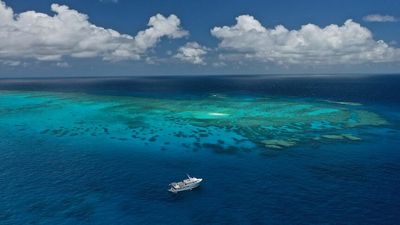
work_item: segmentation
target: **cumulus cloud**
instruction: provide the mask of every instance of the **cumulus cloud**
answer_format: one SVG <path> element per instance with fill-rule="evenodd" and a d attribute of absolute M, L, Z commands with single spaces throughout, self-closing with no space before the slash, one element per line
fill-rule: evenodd
<path fill-rule="evenodd" d="M 60 60 L 65 56 L 79 58 L 100 57 L 105 60 L 115 61 L 120 60 L 139 59 L 151 48 L 152 48 L 164 37 L 175 39 L 188 35 L 188 32 L 181 28 L 179 18 L 173 14 L 165 18 L 162 14 L 158 14 L 150 18 L 147 29 L 140 32 L 135 36 L 120 33 L 114 30 L 97 26 L 89 22 L 88 16 L 70 8 L 64 5 L 52 4 L 51 9 L 55 14 L 52 16 L 46 14 L 33 11 L 28 11 L 17 14 L 15 14 L 11 8 L 6 6 L 4 2 L 0 0 L 0 58 L 12 59 L 27 58 L 49 61 Z"/>
<path fill-rule="evenodd" d="M 366 15 L 368 16 L 363 17 L 363 20 L 367 22 L 397 22 L 399 19 L 393 16 L 388 15 L 372 14 L 370 15 Z"/>
<path fill-rule="evenodd" d="M 316 25 L 312 24 L 303 25 L 299 30 L 289 30 L 283 26 L 279 25 L 271 29 L 265 27 L 253 17 L 249 15 L 242 15 L 236 18 L 237 23 L 232 26 L 215 27 L 211 30 L 211 34 L 220 40 L 219 48 L 227 52 L 220 58 L 231 59 L 237 59 L 238 54 L 243 59 L 256 60 L 281 64 L 331 65 L 336 64 L 351 64 L 375 62 L 386 62 L 399 61 L 400 57 L 400 50 L 390 46 L 382 40 L 375 41 L 370 30 L 351 20 L 348 20 L 341 26 L 333 24 L 322 28 Z"/>
<path fill-rule="evenodd" d="M 177 58 L 183 61 L 188 62 L 194 64 L 200 64 L 205 65 L 204 57 L 207 53 L 209 49 L 203 46 L 202 46 L 196 42 L 189 42 L 182 46 L 178 49 L 178 53 L 174 57 Z"/>

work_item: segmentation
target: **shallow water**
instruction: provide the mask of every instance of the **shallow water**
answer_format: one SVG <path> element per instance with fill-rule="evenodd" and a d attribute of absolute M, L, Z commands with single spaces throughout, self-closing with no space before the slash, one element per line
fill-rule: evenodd
<path fill-rule="evenodd" d="M 32 79 L 0 80 L 0 224 L 266 224 L 398 224 L 400 206 L 397 191 L 400 186 L 400 154 L 398 150 L 400 139 L 399 77 L 393 76 L 346 78 L 270 78 L 252 76 L 247 77 L 224 77 L 116 78 Z M 168 183 L 184 178 L 185 173 L 204 178 L 204 182 L 199 189 L 177 195 L 167 193 Z"/>

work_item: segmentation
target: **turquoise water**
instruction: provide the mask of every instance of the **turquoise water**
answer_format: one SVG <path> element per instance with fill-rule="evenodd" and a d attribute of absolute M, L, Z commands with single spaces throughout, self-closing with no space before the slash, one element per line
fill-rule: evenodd
<path fill-rule="evenodd" d="M 205 88 L 189 91 L 179 85 L 187 78 L 171 78 L 166 84 L 155 78 L 145 79 L 147 86 L 138 78 L 123 80 L 80 79 L 74 80 L 21 80 L 3 80 L 0 86 L 0 216 L 0 224 L 265 224 L 397 224 L 400 206 L 397 191 L 399 187 L 400 155 L 398 151 L 400 111 L 395 92 L 386 86 L 387 97 L 380 100 L 366 98 L 361 85 L 377 82 L 369 79 L 360 79 L 356 86 L 360 93 L 343 97 L 323 94 L 335 83 L 340 85 L 342 81 L 333 79 L 326 85 L 324 80 L 317 80 L 320 89 L 310 94 L 305 91 L 284 96 L 273 88 L 260 90 L 254 87 L 251 81 L 241 83 L 235 78 L 207 78 Z M 177 195 L 167 193 L 168 183 L 184 178 L 186 173 L 206 179 L 201 188 Z M 288 81 L 260 79 L 256 83 L 274 83 L 284 89 Z M 235 83 L 235 91 L 228 88 L 216 88 L 216 84 Z M 186 85 L 194 89 L 200 85 L 197 81 Z M 367 90 L 379 92 L 381 84 Z"/>

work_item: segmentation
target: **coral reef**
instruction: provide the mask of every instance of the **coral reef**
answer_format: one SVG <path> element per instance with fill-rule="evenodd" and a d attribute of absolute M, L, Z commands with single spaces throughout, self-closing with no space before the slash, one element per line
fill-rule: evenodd
<path fill-rule="evenodd" d="M 351 130 L 361 131 L 372 126 L 383 126 L 389 124 L 386 120 L 375 112 L 368 111 L 358 104 L 344 104 L 330 101 L 310 100 L 291 98 L 233 96 L 214 94 L 207 97 L 183 98 L 112 96 L 89 95 L 78 93 L 20 92 L 8 92 L 2 91 L 0 97 L 0 124 L 15 123 L 9 125 L 31 124 L 20 129 L 36 129 L 43 135 L 51 135 L 55 137 L 80 137 L 84 136 L 103 137 L 120 141 L 131 141 L 148 145 L 160 144 L 162 148 L 169 148 L 164 143 L 180 143 L 189 149 L 218 145 L 223 149 L 238 149 L 248 150 L 253 145 L 263 146 L 269 149 L 283 149 L 306 143 L 319 142 L 326 140 L 347 141 L 360 141 L 361 137 L 352 134 Z M 220 143 L 215 140 L 215 136 L 224 136 L 224 143 Z M 37 118 L 33 122 L 28 118 Z"/>

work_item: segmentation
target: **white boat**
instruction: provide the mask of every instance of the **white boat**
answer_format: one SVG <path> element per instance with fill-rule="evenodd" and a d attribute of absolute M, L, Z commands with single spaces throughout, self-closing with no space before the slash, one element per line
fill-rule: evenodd
<path fill-rule="evenodd" d="M 188 178 L 182 181 L 178 182 L 174 182 L 170 184 L 170 189 L 167 190 L 171 192 L 173 193 L 177 193 L 182 191 L 191 190 L 199 186 L 203 179 L 201 178 L 192 177 L 188 175 L 187 176 Z"/>

